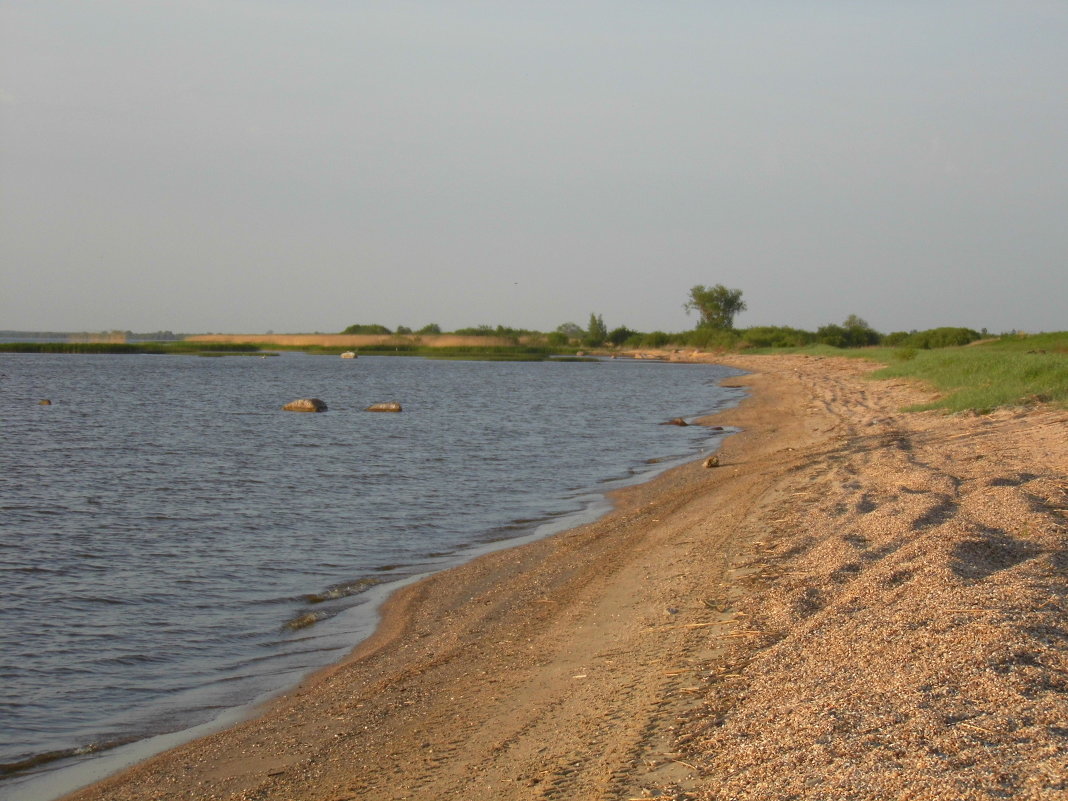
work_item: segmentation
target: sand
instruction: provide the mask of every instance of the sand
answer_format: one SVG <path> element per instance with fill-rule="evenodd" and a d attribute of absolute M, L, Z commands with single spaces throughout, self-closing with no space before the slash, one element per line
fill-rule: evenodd
<path fill-rule="evenodd" d="M 869 364 L 844 359 L 718 356 L 754 373 L 733 382 L 752 386 L 752 399 L 709 423 L 743 427 L 720 451 L 720 467 L 689 464 L 617 495 L 615 511 L 598 522 L 537 542 L 486 556 L 403 589 L 388 602 L 381 627 L 349 657 L 270 705 L 261 717 L 175 749 L 70 797 L 78 799 L 218 799 L 336 801 L 351 799 L 1068 799 L 1068 411 L 1045 407 L 1005 410 L 987 416 L 902 413 L 899 409 L 926 396 L 914 385 L 865 379 Z"/>

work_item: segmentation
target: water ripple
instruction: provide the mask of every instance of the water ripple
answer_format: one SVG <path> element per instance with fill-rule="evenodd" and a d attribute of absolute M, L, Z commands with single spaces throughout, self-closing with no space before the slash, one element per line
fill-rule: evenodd
<path fill-rule="evenodd" d="M 0 773 L 44 770 L 80 751 L 197 722 L 338 656 L 353 644 L 356 615 L 376 586 L 446 564 L 478 544 L 520 536 L 561 515 L 580 512 L 598 492 L 653 469 L 646 461 L 698 454 L 712 442 L 701 427 L 660 427 L 661 420 L 710 412 L 737 398 L 713 385 L 731 373 L 723 368 L 635 363 L 499 363 L 362 357 L 355 370 L 335 359 L 288 353 L 271 360 L 0 354 L 6 389 L 0 397 L 0 498 L 0 589 L 6 600 L 0 631 L 0 679 L 5 689 L 0 744 Z M 312 393 L 327 399 L 332 411 L 324 416 L 282 413 L 281 403 Z M 367 415 L 361 409 L 386 397 L 404 401 L 403 415 Z M 24 398 L 62 398 L 45 416 Z"/>

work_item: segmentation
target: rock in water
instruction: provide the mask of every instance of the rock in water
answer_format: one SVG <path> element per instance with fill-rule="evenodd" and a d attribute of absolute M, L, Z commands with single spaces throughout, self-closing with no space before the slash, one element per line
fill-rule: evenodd
<path fill-rule="evenodd" d="M 52 401 L 48 399 L 43 399 L 39 401 L 39 405 L 52 405 Z"/>
<path fill-rule="evenodd" d="M 282 409 L 287 411 L 306 412 L 323 412 L 327 410 L 327 405 L 322 400 L 315 398 L 298 399 L 284 405 Z"/>
<path fill-rule="evenodd" d="M 401 412 L 402 408 L 401 404 L 397 402 L 384 402 L 382 403 L 375 403 L 365 409 L 365 411 L 372 412 Z"/>
<path fill-rule="evenodd" d="M 665 422 L 660 425 L 673 425 L 683 427 L 690 425 L 682 418 L 672 418 L 674 419 Z"/>

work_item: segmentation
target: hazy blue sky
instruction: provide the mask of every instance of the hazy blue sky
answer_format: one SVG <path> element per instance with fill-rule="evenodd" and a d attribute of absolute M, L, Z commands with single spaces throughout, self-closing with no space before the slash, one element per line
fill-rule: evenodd
<path fill-rule="evenodd" d="M 0 0 L 0 328 L 210 331 L 335 331 L 353 322 L 453 327 L 498 323 L 547 330 L 600 313 L 609 326 L 682 331 L 697 322 L 681 310 L 691 285 L 721 283 L 742 289 L 749 306 L 738 325 L 783 324 L 812 328 L 857 313 L 881 331 L 952 325 L 1038 331 L 1068 329 L 1068 2 L 876 0 L 452 1 L 272 0 Z"/>

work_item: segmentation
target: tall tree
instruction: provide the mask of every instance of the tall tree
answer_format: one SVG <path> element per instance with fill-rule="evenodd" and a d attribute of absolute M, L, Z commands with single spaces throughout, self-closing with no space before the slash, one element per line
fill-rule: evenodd
<path fill-rule="evenodd" d="M 700 314 L 699 328 L 732 329 L 734 318 L 738 313 L 747 310 L 747 305 L 742 299 L 742 289 L 729 289 L 720 283 L 712 287 L 697 285 L 690 290 L 690 300 L 682 306 L 687 312 L 696 311 Z"/>
<path fill-rule="evenodd" d="M 594 313 L 591 313 L 585 340 L 586 344 L 590 346 L 598 346 L 603 345 L 608 338 L 608 331 L 601 316 Z"/>

